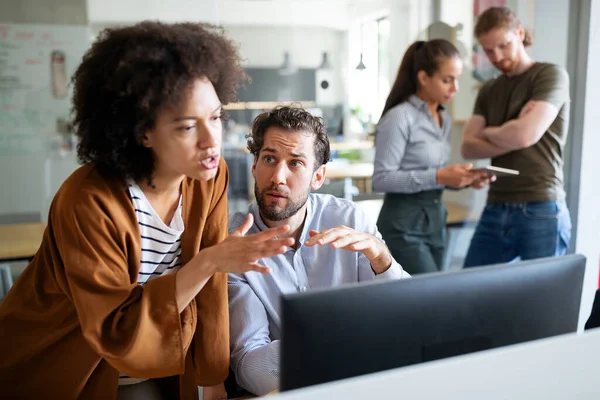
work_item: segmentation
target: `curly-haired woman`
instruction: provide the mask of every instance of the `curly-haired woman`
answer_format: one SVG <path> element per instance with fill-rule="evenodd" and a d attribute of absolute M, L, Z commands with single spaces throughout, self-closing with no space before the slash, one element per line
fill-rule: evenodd
<path fill-rule="evenodd" d="M 105 30 L 85 55 L 73 79 L 73 128 L 79 139 L 78 155 L 83 165 L 65 181 L 54 198 L 40 249 L 0 306 L 0 398 L 106 399 L 111 398 L 197 398 L 197 385 L 210 386 L 224 382 L 230 363 L 226 272 L 269 272 L 254 261 L 283 252 L 291 239 L 275 239 L 289 228 L 283 227 L 256 235 L 243 236 L 252 224 L 251 216 L 239 230 L 227 237 L 227 167 L 219 155 L 222 132 L 222 105 L 234 99 L 237 86 L 245 78 L 236 47 L 213 27 L 190 23 L 172 24 L 145 22 L 129 27 Z"/>

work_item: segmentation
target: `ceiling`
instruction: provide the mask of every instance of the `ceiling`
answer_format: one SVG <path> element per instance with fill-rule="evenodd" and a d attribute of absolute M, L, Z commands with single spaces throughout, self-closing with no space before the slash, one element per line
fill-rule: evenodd
<path fill-rule="evenodd" d="M 191 20 L 227 25 L 264 26 L 314 26 L 342 30 L 346 30 L 354 21 L 403 0 L 172 0 L 168 1 L 160 0 L 88 0 L 88 19 L 92 26 L 106 26 L 132 23 L 148 19 L 157 19 L 167 22 Z"/>

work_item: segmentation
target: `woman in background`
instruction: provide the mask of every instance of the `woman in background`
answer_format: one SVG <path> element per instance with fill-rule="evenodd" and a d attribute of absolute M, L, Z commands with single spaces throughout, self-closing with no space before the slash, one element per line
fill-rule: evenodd
<path fill-rule="evenodd" d="M 143 22 L 132 27 L 105 30 L 85 55 L 74 76 L 73 127 L 79 139 L 78 156 L 83 165 L 65 181 L 53 199 L 41 248 L 0 305 L 0 398 L 103 399 L 198 399 L 198 386 L 220 385 L 226 378 L 229 366 L 229 337 L 227 291 L 227 272 L 269 271 L 253 261 L 283 253 L 291 239 L 273 239 L 289 229 L 285 227 L 242 237 L 252 224 L 251 217 L 235 232 L 227 238 L 227 166 L 220 156 L 222 133 L 222 105 L 234 100 L 237 86 L 245 77 L 235 45 L 212 28 L 192 23 L 170 24 Z"/>
<path fill-rule="evenodd" d="M 377 225 L 393 256 L 411 275 L 441 270 L 445 251 L 446 211 L 442 201 L 443 188 L 484 187 L 490 180 L 485 172 L 473 172 L 471 164 L 446 165 L 450 156 L 449 134 L 451 129 L 451 119 L 445 105 L 450 101 L 458 90 L 458 80 L 462 72 L 462 62 L 458 50 L 447 40 L 436 39 L 429 41 L 417 41 L 410 46 L 403 57 L 397 76 L 387 100 L 376 130 L 376 150 L 373 180 L 373 191 L 386 193 Z"/>

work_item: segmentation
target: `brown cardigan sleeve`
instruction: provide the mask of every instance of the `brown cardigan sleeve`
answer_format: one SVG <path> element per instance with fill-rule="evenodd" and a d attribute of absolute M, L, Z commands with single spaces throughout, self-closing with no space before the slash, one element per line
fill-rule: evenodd
<path fill-rule="evenodd" d="M 196 321 L 195 310 L 188 306 L 180 316 L 178 312 L 175 296 L 175 275 L 167 275 L 150 281 L 143 287 L 135 283 L 139 267 L 140 239 L 133 207 L 123 203 L 129 200 L 123 192 L 123 199 L 109 191 L 83 186 L 76 194 L 67 192 L 52 214 L 53 231 L 60 256 L 63 262 L 67 285 L 65 289 L 75 306 L 83 335 L 94 350 L 120 372 L 133 377 L 148 378 L 169 376 L 183 373 L 185 356 L 192 337 Z"/>
<path fill-rule="evenodd" d="M 196 383 L 202 386 L 211 386 L 222 382 L 226 379 L 229 368 L 229 318 L 227 288 L 227 273 L 216 273 L 196 297 L 196 302 L 198 317 L 198 325 L 195 335 L 194 359 L 195 363 Z M 215 181 L 213 199 L 200 243 L 200 249 L 212 246 L 221 242 L 228 236 L 228 206 L 227 195 L 229 176 L 227 166 L 223 160 Z"/>

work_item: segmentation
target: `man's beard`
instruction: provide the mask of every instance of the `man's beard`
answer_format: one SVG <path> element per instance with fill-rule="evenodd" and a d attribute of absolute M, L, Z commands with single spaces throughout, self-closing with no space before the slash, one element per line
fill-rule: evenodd
<path fill-rule="evenodd" d="M 499 63 L 499 65 L 495 65 L 496 68 L 503 73 L 508 74 L 512 72 L 519 60 L 509 59 L 508 62 L 503 61 L 502 63 Z"/>
<path fill-rule="evenodd" d="M 264 197 L 265 193 L 269 191 L 278 191 L 278 187 L 273 185 L 260 192 L 255 181 L 254 192 L 261 216 L 270 221 L 280 221 L 291 217 L 297 213 L 306 203 L 310 192 L 310 188 L 306 190 L 303 196 L 296 200 L 287 197 L 287 206 L 283 209 L 279 209 L 276 204 L 267 204 L 267 203 Z"/>

